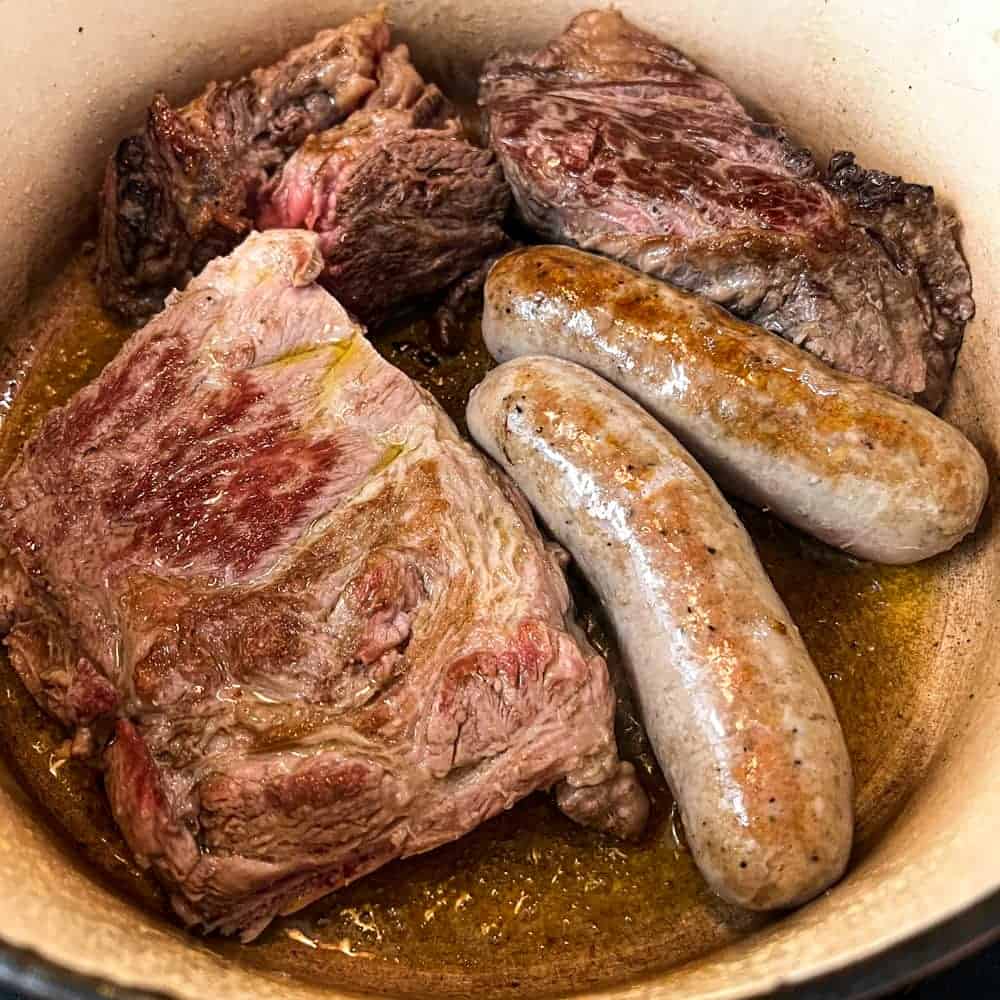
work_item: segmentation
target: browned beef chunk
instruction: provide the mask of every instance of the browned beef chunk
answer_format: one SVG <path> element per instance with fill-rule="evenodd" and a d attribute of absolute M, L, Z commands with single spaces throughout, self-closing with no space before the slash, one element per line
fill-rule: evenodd
<path fill-rule="evenodd" d="M 172 109 L 161 95 L 154 100 L 145 132 L 125 140 L 109 163 L 103 195 L 98 271 L 105 304 L 138 319 L 158 310 L 171 289 L 181 288 L 215 256 L 229 252 L 252 228 L 310 228 L 319 233 L 327 264 L 322 280 L 349 310 L 368 324 L 383 318 L 398 305 L 445 290 L 500 249 L 505 239 L 501 226 L 509 204 L 509 192 L 492 154 L 465 141 L 455 112 L 435 85 L 427 85 L 411 62 L 406 45 L 388 49 L 389 34 L 381 10 L 324 33 L 268 69 L 258 70 L 236 83 L 212 84 L 200 98 L 180 110 Z"/>
<path fill-rule="evenodd" d="M 934 203 L 932 190 L 856 166 L 850 154 L 838 153 L 822 175 L 808 151 L 795 145 L 779 127 L 755 120 L 724 84 L 701 71 L 681 53 L 609 10 L 579 14 L 563 34 L 532 56 L 502 53 L 486 64 L 479 97 L 487 115 L 489 142 L 499 157 L 524 222 L 548 238 L 604 253 L 708 298 L 810 350 L 835 367 L 863 376 L 935 408 L 942 401 L 965 324 L 974 312 L 970 277 L 956 240 L 954 219 Z"/>
<path fill-rule="evenodd" d="M 320 32 L 312 41 L 288 53 L 280 62 L 233 82 L 210 85 L 202 95 L 181 109 L 173 109 L 162 94 L 153 99 L 144 131 L 123 140 L 109 161 L 104 182 L 98 246 L 98 278 L 105 304 L 130 317 L 143 318 L 160 309 L 167 293 L 182 286 L 212 258 L 230 251 L 252 228 L 256 192 L 308 136 L 348 117 L 376 87 L 376 67 L 389 42 L 389 31 L 381 8 L 339 28 Z"/>
<path fill-rule="evenodd" d="M 184 920 L 252 938 L 278 913 L 287 913 L 393 859 L 421 852 L 456 838 L 536 789 L 554 786 L 566 813 L 625 835 L 640 830 L 648 807 L 630 766 L 618 760 L 613 730 L 613 699 L 605 664 L 572 627 L 565 577 L 517 490 L 465 441 L 431 397 L 378 355 L 340 305 L 314 281 L 324 267 L 315 233 L 277 230 L 250 236 L 231 256 L 213 262 L 127 343 L 98 379 L 49 416 L 0 483 L 0 616 L 14 665 L 42 706 L 75 730 L 81 752 L 115 734 L 104 755 L 111 808 L 138 860 L 155 868 Z"/>
<path fill-rule="evenodd" d="M 467 143 L 453 109 L 435 85 L 426 85 L 409 61 L 405 45 L 385 54 L 379 68 L 379 85 L 362 108 L 343 123 L 307 140 L 262 193 L 257 221 L 259 228 L 306 227 L 318 233 L 326 265 L 320 281 L 353 313 L 367 324 L 384 319 L 397 306 L 457 284 L 464 289 L 482 283 L 482 276 L 461 280 L 470 272 L 481 272 L 483 263 L 508 243 L 501 225 L 509 205 L 509 190 L 491 152 Z"/>

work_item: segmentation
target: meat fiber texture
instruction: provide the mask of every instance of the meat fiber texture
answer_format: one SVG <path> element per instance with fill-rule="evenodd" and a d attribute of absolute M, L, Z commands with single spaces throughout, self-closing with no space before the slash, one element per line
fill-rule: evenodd
<path fill-rule="evenodd" d="M 104 304 L 131 318 L 141 320 L 156 312 L 172 289 L 181 288 L 214 257 L 229 252 L 253 227 L 307 227 L 320 231 L 329 261 L 324 281 L 364 322 L 379 318 L 400 301 L 441 290 L 477 267 L 504 243 L 500 225 L 511 198 L 492 154 L 465 142 L 452 112 L 436 87 L 426 85 L 411 63 L 406 45 L 390 49 L 390 31 L 381 7 L 336 29 L 326 30 L 273 65 L 234 82 L 211 84 L 199 98 L 177 110 L 160 94 L 152 101 L 144 131 L 123 140 L 108 163 L 102 195 L 97 274 Z M 326 132 L 363 107 L 364 115 L 343 131 Z M 306 145 L 282 173 L 288 159 Z"/>
<path fill-rule="evenodd" d="M 411 63 L 405 45 L 382 57 L 378 72 L 378 86 L 362 107 L 340 125 L 308 139 L 261 193 L 257 227 L 305 227 L 320 234 L 320 245 L 326 264 L 320 280 L 350 312 L 366 323 L 378 322 L 406 301 L 435 294 L 477 270 L 475 285 L 480 286 L 485 275 L 480 265 L 508 244 L 502 226 L 510 202 L 509 191 L 492 153 L 466 142 L 456 113 L 435 85 L 426 85 Z"/>
<path fill-rule="evenodd" d="M 286 54 L 279 62 L 233 82 L 213 83 L 196 99 L 178 110 L 160 93 L 150 105 L 144 130 L 122 141 L 108 163 L 102 193 L 97 273 L 104 303 L 130 318 L 143 319 L 160 309 L 168 292 L 182 286 L 214 257 L 227 253 L 252 229 L 255 193 L 308 136 L 345 119 L 376 87 L 376 68 L 391 39 L 382 7 L 339 28 L 321 31 L 312 41 Z"/>
<path fill-rule="evenodd" d="M 955 220 L 935 203 L 932 189 L 857 166 L 851 153 L 836 153 L 822 175 L 809 152 L 795 145 L 781 128 L 754 119 L 725 84 L 704 73 L 681 53 L 608 9 L 579 14 L 563 34 L 532 55 L 500 53 L 484 67 L 480 90 L 490 144 L 499 157 L 524 223 L 550 239 L 599 252 L 708 298 L 815 353 L 827 363 L 936 408 L 943 399 L 966 323 L 974 313 L 970 276 L 957 244 Z"/>
<path fill-rule="evenodd" d="M 49 415 L 0 484 L 1 610 L 11 662 L 39 703 L 73 730 L 75 751 L 102 755 L 112 811 L 138 861 L 156 870 L 185 922 L 253 938 L 270 922 L 398 857 L 424 851 L 454 839 L 536 789 L 556 786 L 563 808 L 577 819 L 626 835 L 639 831 L 648 808 L 630 765 L 619 762 L 613 731 L 613 699 L 605 664 L 572 627 L 568 592 L 557 555 L 545 546 L 517 490 L 464 440 L 431 397 L 378 355 L 340 305 L 313 281 L 323 268 L 316 234 L 279 230 L 250 236 L 231 256 L 216 260 L 128 343 L 97 380 Z"/>

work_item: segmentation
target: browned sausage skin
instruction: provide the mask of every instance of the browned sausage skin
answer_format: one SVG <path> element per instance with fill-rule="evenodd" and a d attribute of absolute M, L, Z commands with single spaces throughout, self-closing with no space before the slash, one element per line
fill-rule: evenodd
<path fill-rule="evenodd" d="M 467 411 L 471 435 L 513 478 L 556 537 L 570 551 L 601 597 L 612 619 L 647 732 L 677 799 L 693 856 L 712 887 L 726 899 L 758 910 L 793 906 L 815 896 L 841 875 L 849 857 L 853 828 L 851 767 L 835 710 L 788 613 L 768 579 L 739 520 L 704 471 L 657 421 L 607 382 L 575 364 L 552 358 L 524 357 L 493 370 L 473 393 Z"/>
<path fill-rule="evenodd" d="M 486 284 L 483 332 L 489 350 L 499 362 L 527 354 L 548 354 L 586 365 L 639 401 L 685 443 L 723 487 L 821 539 L 860 557 L 884 563 L 908 564 L 947 550 L 974 528 L 985 501 L 989 481 L 983 459 L 960 432 L 928 411 L 857 378 L 833 370 L 808 353 L 763 330 L 733 318 L 718 307 L 606 259 L 565 247 L 534 247 L 509 253 L 494 266 Z"/>

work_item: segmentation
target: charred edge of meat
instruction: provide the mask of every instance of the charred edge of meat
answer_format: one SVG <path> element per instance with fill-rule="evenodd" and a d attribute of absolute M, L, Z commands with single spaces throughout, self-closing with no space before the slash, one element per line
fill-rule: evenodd
<path fill-rule="evenodd" d="M 943 402 L 966 324 L 975 314 L 971 274 L 960 247 L 957 218 L 937 204 L 933 187 L 908 182 L 899 176 L 876 170 L 867 170 L 857 164 L 854 153 L 838 150 L 831 158 L 824 184 L 845 201 L 854 214 L 854 220 L 883 251 L 901 273 L 916 273 L 927 300 L 931 318 L 930 334 L 938 349 L 926 352 L 928 370 L 926 390 L 915 398 L 924 405 L 936 410 Z"/>
<path fill-rule="evenodd" d="M 798 145 L 783 128 L 775 124 L 759 121 L 752 121 L 749 126 L 751 132 L 761 138 L 772 138 L 779 144 L 784 155 L 784 166 L 793 174 L 804 179 L 814 178 L 818 172 L 816 163 L 812 153 L 808 148 Z"/>
<path fill-rule="evenodd" d="M 934 190 L 932 186 L 905 182 L 902 177 L 878 170 L 864 168 L 857 164 L 854 152 L 839 150 L 832 155 L 825 180 L 826 186 L 842 197 L 850 204 L 864 211 L 877 210 L 891 204 L 915 204 L 934 203 Z"/>
<path fill-rule="evenodd" d="M 123 139 L 109 163 L 104 192 L 104 209 L 100 222 L 97 271 L 104 304 L 132 319 L 143 319 L 162 308 L 164 298 L 214 257 L 229 252 L 252 227 L 246 213 L 247 188 L 242 175 L 221 170 L 212 153 L 161 93 L 156 96 L 149 109 L 144 132 Z M 194 177 L 201 190 L 188 190 Z"/>
<path fill-rule="evenodd" d="M 149 219 L 156 213 L 163 196 L 158 185 L 151 183 L 147 175 L 147 149 L 144 136 L 134 135 L 121 141 L 114 157 L 112 177 L 117 191 L 118 214 L 121 226 L 118 237 L 118 247 L 121 263 L 128 273 L 135 271 L 149 228 Z"/>
<path fill-rule="evenodd" d="M 159 308 L 165 296 L 174 286 L 174 270 L 170 263 L 175 256 L 188 257 L 188 241 L 172 198 L 164 192 L 158 171 L 150 165 L 153 159 L 146 134 L 137 134 L 122 140 L 107 167 L 104 189 L 104 210 L 100 222 L 97 259 L 98 284 L 105 305 L 131 319 L 147 316 Z M 150 270 L 161 272 L 160 279 L 150 284 Z"/>

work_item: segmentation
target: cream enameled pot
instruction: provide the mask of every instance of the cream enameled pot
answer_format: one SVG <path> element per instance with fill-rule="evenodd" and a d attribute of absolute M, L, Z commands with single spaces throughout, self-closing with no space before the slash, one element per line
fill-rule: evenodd
<path fill-rule="evenodd" d="M 853 148 L 861 162 L 934 184 L 939 198 L 955 207 L 963 222 L 963 247 L 972 271 L 978 311 L 966 337 L 945 416 L 965 431 L 986 457 L 995 485 L 1000 439 L 1000 10 L 990 1 L 863 4 L 846 0 L 761 1 L 747 6 L 715 0 L 619 1 L 623 13 L 668 39 L 784 123 L 822 158 L 835 146 Z M 786 986 L 802 997 L 848 997 L 877 991 L 983 944 L 1000 924 L 1000 533 L 992 499 L 976 535 L 942 565 L 946 582 L 921 646 L 941 688 L 923 725 L 918 780 L 900 815 L 830 893 L 763 930 L 691 964 L 670 968 L 670 955 L 651 956 L 647 968 L 626 978 L 612 965 L 580 978 L 615 997 L 749 998 Z M 0 119 L 6 166 L 0 181 L 0 315 L 8 332 L 91 223 L 103 163 L 119 138 L 138 124 L 152 92 L 162 88 L 175 100 L 193 95 L 207 80 L 229 77 L 274 58 L 291 45 L 366 8 L 354 2 L 249 0 L 134 6 L 103 0 L 8 1 L 0 7 L 4 104 Z M 220 954 L 168 923 L 154 919 L 94 878 L 38 816 L 0 761 L 0 980 L 30 995 L 95 997 L 113 988 L 188 998 L 297 998 L 345 995 L 362 988 L 407 993 L 405 969 L 380 984 L 361 972 L 334 987 L 262 971 L 232 948 Z M 500 45 L 536 46 L 560 30 L 582 5 L 574 0 L 395 0 L 390 16 L 421 67 L 459 94 L 471 95 L 482 59 Z M 459 970 L 441 989 L 457 994 L 517 989 L 481 970 L 465 980 Z M 571 994 L 580 988 L 563 970 L 549 982 L 533 979 L 532 992 Z M 912 752 L 887 741 L 886 755 Z"/>

